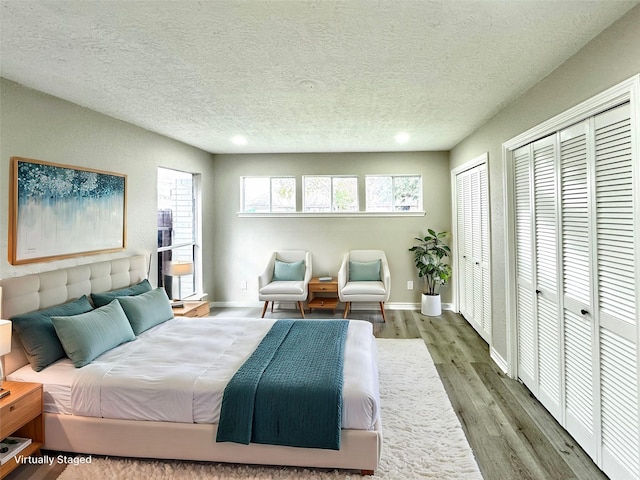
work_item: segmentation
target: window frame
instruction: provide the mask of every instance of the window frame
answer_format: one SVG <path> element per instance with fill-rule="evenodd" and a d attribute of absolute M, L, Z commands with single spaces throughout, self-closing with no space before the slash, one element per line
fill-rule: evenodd
<path fill-rule="evenodd" d="M 313 174 L 315 175 L 302 175 L 302 208 L 301 213 L 322 214 L 329 214 L 329 213 L 337 215 L 360 212 L 360 203 L 359 199 L 360 193 L 360 183 L 358 175 L 340 174 L 342 175 Z M 306 194 L 306 178 L 328 178 L 330 181 L 330 192 L 331 204 L 328 211 L 311 211 L 307 209 Z M 355 179 L 355 209 L 351 210 L 338 210 L 334 208 L 336 204 L 335 199 L 334 181 L 337 179 L 348 179 Z"/>
<path fill-rule="evenodd" d="M 156 180 L 157 188 L 156 211 L 161 212 L 159 203 L 160 187 L 160 170 L 165 170 L 172 171 L 191 176 L 191 216 L 192 220 L 191 241 L 183 241 L 164 246 L 157 245 L 156 250 L 156 257 L 158 261 L 157 270 L 157 285 L 164 288 L 164 280 L 163 276 L 167 275 L 163 270 L 162 254 L 166 252 L 171 252 L 175 250 L 190 248 L 191 252 L 190 259 L 193 263 L 193 270 L 192 279 L 193 291 L 182 297 L 182 293 L 178 291 L 178 296 L 182 299 L 196 299 L 202 297 L 203 283 L 201 252 L 200 244 L 201 242 L 201 217 L 200 213 L 201 191 L 201 185 L 200 174 L 185 171 L 174 168 L 158 166 L 157 169 L 157 176 Z M 180 287 L 184 282 L 184 280 L 179 283 Z M 160 225 L 156 226 L 158 233 Z M 171 260 L 174 260 L 173 255 Z"/>
<path fill-rule="evenodd" d="M 419 174 L 376 174 L 372 175 L 360 174 L 340 174 L 336 175 L 328 174 L 295 175 L 240 175 L 239 179 L 240 195 L 240 208 L 236 215 L 240 218 L 292 218 L 353 217 L 410 217 L 425 216 L 426 212 L 423 210 L 424 200 L 423 175 Z M 404 211 L 366 211 L 366 179 L 369 176 L 396 177 L 420 177 L 420 210 Z M 304 191 L 304 180 L 308 177 L 327 177 L 332 178 L 344 177 L 356 179 L 356 210 L 338 211 L 333 210 L 321 212 L 308 211 L 305 204 Z M 274 212 L 270 206 L 270 212 L 251 212 L 245 211 L 245 191 L 244 182 L 245 178 L 265 178 L 269 179 L 284 178 L 294 178 L 294 185 L 296 201 L 295 210 L 286 212 L 278 211 Z M 331 184 L 332 192 L 332 209 L 333 207 L 333 180 Z M 360 210 L 364 206 L 365 210 Z"/>
<path fill-rule="evenodd" d="M 424 197 L 423 192 L 423 176 L 420 174 L 367 174 L 365 177 L 364 186 L 365 212 L 372 213 L 397 213 L 420 212 L 424 211 L 423 204 Z M 368 178 L 391 178 L 392 185 L 391 186 L 391 193 L 392 201 L 391 210 L 369 210 L 368 193 Z M 395 202 L 396 182 L 398 178 L 417 178 L 419 183 L 418 204 L 416 210 L 398 210 Z"/>
<path fill-rule="evenodd" d="M 291 175 L 256 176 L 249 175 L 240 177 L 240 201 L 241 213 L 248 214 L 262 215 L 269 214 L 288 214 L 297 212 L 297 180 L 295 176 Z M 269 179 L 269 200 L 268 211 L 264 212 L 248 212 L 246 209 L 246 191 L 245 180 L 248 179 Z M 273 206 L 273 191 L 274 193 L 273 182 L 278 179 L 293 179 L 293 187 L 294 207 L 294 211 L 274 211 Z"/>

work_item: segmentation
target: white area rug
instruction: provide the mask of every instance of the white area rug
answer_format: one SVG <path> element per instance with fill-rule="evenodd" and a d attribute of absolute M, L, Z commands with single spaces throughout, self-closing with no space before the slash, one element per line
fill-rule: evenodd
<path fill-rule="evenodd" d="M 457 416 L 453 410 L 424 342 L 420 340 L 378 339 L 384 444 L 381 462 L 374 476 L 365 478 L 391 480 L 431 479 L 444 480 L 473 480 L 482 478 Z M 191 462 L 138 460 L 94 457 L 91 464 L 69 465 L 57 480 L 170 480 L 227 479 L 266 480 L 301 479 L 353 480 L 362 477 L 355 472 L 282 467 L 259 467 Z"/>

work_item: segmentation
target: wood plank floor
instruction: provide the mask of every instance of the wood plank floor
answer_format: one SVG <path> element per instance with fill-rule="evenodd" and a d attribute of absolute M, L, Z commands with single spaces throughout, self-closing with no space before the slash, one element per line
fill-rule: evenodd
<path fill-rule="evenodd" d="M 431 355 L 478 462 L 485 480 L 602 480 L 607 478 L 566 432 L 521 383 L 506 377 L 490 358 L 488 346 L 466 321 L 459 315 L 448 311 L 439 317 L 424 317 L 417 312 L 387 310 L 387 322 L 383 324 L 379 311 L 356 311 L 352 312 L 351 317 L 372 322 L 376 338 L 422 338 Z M 8 476 L 7 480 L 39 479 L 53 480 L 62 472 L 61 466 L 23 466 Z M 213 309 L 212 316 L 237 317 L 260 316 L 260 308 Z M 297 318 L 297 311 L 276 309 L 274 313 L 268 312 L 266 316 L 273 318 Z M 306 318 L 341 318 L 341 312 L 315 311 Z"/>

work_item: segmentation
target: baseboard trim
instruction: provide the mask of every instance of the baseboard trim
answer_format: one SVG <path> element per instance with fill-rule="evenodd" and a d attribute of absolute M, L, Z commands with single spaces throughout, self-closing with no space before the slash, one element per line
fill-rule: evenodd
<path fill-rule="evenodd" d="M 411 311 L 419 309 L 419 304 L 415 303 L 387 302 L 389 303 L 385 303 L 385 309 L 392 310 L 407 310 Z M 371 303 L 368 308 L 364 308 L 367 304 L 362 304 L 361 306 L 362 308 L 358 307 L 357 304 L 352 304 L 352 309 L 376 309 L 380 307 L 376 304 Z"/>
<path fill-rule="evenodd" d="M 263 308 L 264 302 L 211 302 L 211 308 Z M 398 302 L 389 302 L 385 304 L 385 309 L 390 310 L 398 310 L 419 311 L 421 307 L 420 303 Z M 369 303 L 356 303 L 352 304 L 352 310 L 379 310 L 379 304 L 371 302 Z M 289 308 L 293 310 L 297 310 L 297 304 L 290 302 L 277 303 L 277 308 L 285 309 Z M 442 310 L 454 311 L 454 305 L 451 303 L 442 303 Z M 341 307 L 339 304 L 339 310 Z"/>
<path fill-rule="evenodd" d="M 506 375 L 508 375 L 508 365 L 505 359 L 492 347 L 490 347 L 490 357 L 503 372 Z"/>

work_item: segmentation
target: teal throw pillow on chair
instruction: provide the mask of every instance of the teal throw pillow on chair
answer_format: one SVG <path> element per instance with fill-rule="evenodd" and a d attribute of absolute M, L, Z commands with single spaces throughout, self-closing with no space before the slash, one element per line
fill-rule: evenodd
<path fill-rule="evenodd" d="M 381 260 L 378 260 L 367 262 L 349 261 L 349 281 L 381 281 Z"/>
<path fill-rule="evenodd" d="M 304 260 L 288 263 L 276 259 L 274 268 L 273 281 L 300 281 L 304 280 L 305 270 L 305 264 Z"/>

